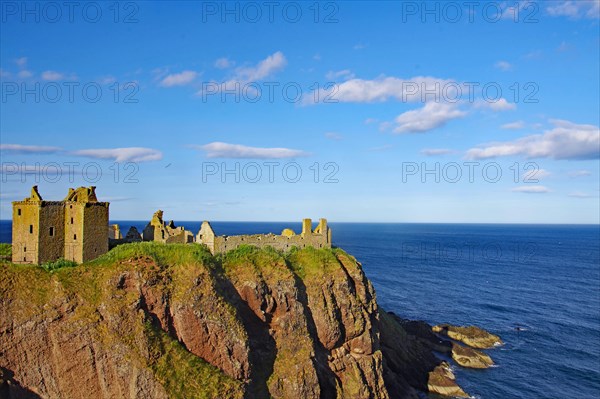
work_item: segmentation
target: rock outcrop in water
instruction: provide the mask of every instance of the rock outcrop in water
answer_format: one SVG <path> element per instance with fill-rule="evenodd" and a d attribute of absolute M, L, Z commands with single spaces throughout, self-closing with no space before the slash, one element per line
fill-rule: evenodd
<path fill-rule="evenodd" d="M 303 249 L 284 254 L 272 250 L 242 247 L 223 256 L 214 257 L 200 245 L 165 245 L 153 243 L 122 245 L 89 264 L 47 272 L 41 268 L 0 263 L 0 392 L 3 398 L 269 398 L 417 398 L 417 392 L 435 392 L 446 395 L 467 396 L 457 384 L 449 367 L 432 353 L 434 347 L 411 329 L 413 325 L 381 310 L 377 304 L 373 288 L 355 258 L 338 249 Z M 443 349 L 448 345 L 429 330 L 430 337 Z"/>
<path fill-rule="evenodd" d="M 462 342 L 473 348 L 488 349 L 503 344 L 499 336 L 492 334 L 476 326 L 454 326 L 447 324 L 433 326 L 433 331 L 440 334 L 445 335 L 452 339 Z"/>

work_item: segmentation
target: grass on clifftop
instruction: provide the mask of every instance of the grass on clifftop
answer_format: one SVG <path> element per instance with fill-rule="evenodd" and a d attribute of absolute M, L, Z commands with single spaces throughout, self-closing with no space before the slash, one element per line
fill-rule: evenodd
<path fill-rule="evenodd" d="M 180 343 L 159 328 L 135 322 L 118 334 L 101 332 L 106 328 L 96 309 L 103 307 L 109 314 L 120 315 L 129 313 L 131 301 L 136 299 L 137 291 L 128 292 L 117 287 L 117 283 L 124 274 L 133 272 L 142 274 L 144 280 L 153 280 L 153 284 L 161 284 L 160 292 L 182 302 L 191 290 L 197 290 L 197 278 L 204 282 L 202 286 L 210 288 L 209 279 L 252 278 L 254 271 L 275 280 L 294 274 L 301 279 L 317 279 L 340 266 L 336 256 L 345 253 L 339 249 L 295 248 L 286 253 L 269 247 L 261 249 L 244 245 L 225 254 L 213 256 L 206 247 L 198 244 L 165 244 L 153 242 L 121 244 L 95 260 L 77 266 L 63 260 L 42 266 L 10 264 L 10 244 L 0 245 L 0 305 L 9 307 L 16 323 L 61 313 L 53 308 L 65 300 L 74 306 L 74 318 L 98 329 L 104 338 L 103 344 L 132 346 L 127 334 L 134 336 L 133 331 L 143 331 L 148 340 L 151 352 L 145 363 L 172 398 L 243 398 L 243 383 L 227 376 L 224 372 L 191 353 Z M 285 362 L 280 357 L 278 364 L 297 361 L 293 355 L 286 353 Z M 231 317 L 235 319 L 235 310 L 231 309 Z M 189 275 L 190 288 L 185 284 Z M 221 295 L 214 291 L 211 295 Z"/>
<path fill-rule="evenodd" d="M 117 246 L 105 254 L 86 264 L 92 266 L 109 266 L 119 262 L 144 256 L 148 256 L 152 258 L 162 267 L 175 266 L 190 263 L 201 263 L 207 265 L 212 264 L 212 256 L 209 251 L 205 246 L 197 244 L 166 244 L 155 242 L 139 242 L 120 245 Z"/>
<path fill-rule="evenodd" d="M 4 243 L 0 243 L 0 261 L 5 261 L 10 262 L 12 257 L 12 245 L 10 244 Z"/>

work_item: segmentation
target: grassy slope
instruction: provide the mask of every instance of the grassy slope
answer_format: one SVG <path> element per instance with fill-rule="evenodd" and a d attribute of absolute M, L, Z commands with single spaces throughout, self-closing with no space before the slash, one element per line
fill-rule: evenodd
<path fill-rule="evenodd" d="M 321 276 L 337 263 L 335 254 L 342 251 L 338 249 L 313 249 L 293 250 L 287 254 L 268 248 L 259 250 L 253 247 L 243 246 L 225 255 L 213 256 L 201 245 L 168 244 L 145 242 L 118 246 L 94 261 L 73 267 L 46 268 L 28 265 L 14 265 L 8 262 L 10 255 L 10 244 L 0 245 L 0 299 L 12 299 L 15 320 L 25 320 L 48 309 L 48 305 L 61 298 L 69 298 L 77 303 L 77 317 L 87 322 L 95 323 L 101 327 L 96 309 L 100 303 L 120 307 L 122 302 L 113 298 L 119 294 L 107 287 L 107 281 L 132 268 L 131 259 L 153 258 L 159 269 L 144 273 L 166 274 L 174 276 L 187 266 L 207 269 L 213 274 L 224 273 L 223 277 L 228 278 L 235 274 L 239 278 L 244 278 L 246 265 L 252 264 L 261 273 L 287 274 L 291 273 L 308 282 Z M 242 383 L 226 376 L 223 372 L 187 351 L 178 341 L 148 324 L 136 326 L 149 340 L 151 352 L 146 358 L 138 356 L 138 360 L 151 369 L 172 398 L 242 397 Z M 110 345 L 112 340 L 117 339 L 127 344 L 137 332 L 132 330 L 131 336 L 105 337 L 106 344 Z M 172 285 L 164 288 L 174 296 L 183 295 L 182 288 Z M 119 307 L 110 311 L 121 312 Z"/>
<path fill-rule="evenodd" d="M 37 266 L 25 265 L 14 265 L 0 259 L 0 300 L 10 300 L 12 315 L 17 323 L 27 320 L 35 315 L 48 314 L 50 306 L 46 306 L 64 298 L 78 304 L 74 317 L 88 323 L 96 323 L 98 319 L 97 306 L 101 303 L 111 306 L 121 306 L 123 301 L 112 297 L 114 293 L 107 289 L 107 281 L 125 270 L 130 270 L 132 265 L 120 263 L 130 259 L 148 256 L 154 259 L 160 268 L 159 272 L 184 264 L 199 267 L 210 267 L 211 254 L 201 246 L 168 245 L 151 243 L 137 243 L 120 246 L 92 262 L 74 267 L 67 267 L 50 270 Z M 176 340 L 146 323 L 133 327 L 144 329 L 143 333 L 148 339 L 150 354 L 144 357 L 139 354 L 134 354 L 135 360 L 153 371 L 157 379 L 165 388 L 171 398 L 188 398 L 243 397 L 243 392 L 241 383 L 225 375 L 222 371 L 190 353 Z M 106 332 L 100 322 L 97 326 L 98 335 L 106 345 L 112 345 L 116 339 L 134 349 L 132 342 L 135 331 L 130 335 L 116 336 Z M 5 253 L 7 245 L 3 245 L 0 249 Z M 114 315 L 123 309 L 114 309 Z"/>

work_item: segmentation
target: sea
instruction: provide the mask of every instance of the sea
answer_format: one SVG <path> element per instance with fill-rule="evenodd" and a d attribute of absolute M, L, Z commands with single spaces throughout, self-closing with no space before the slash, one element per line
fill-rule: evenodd
<path fill-rule="evenodd" d="M 352 254 L 362 263 L 365 273 L 374 285 L 379 306 L 404 318 L 424 320 L 432 324 L 476 325 L 501 336 L 505 344 L 488 351 L 496 363 L 495 367 L 483 371 L 454 367 L 458 383 L 473 397 L 485 399 L 600 399 L 600 225 L 430 224 L 394 224 L 330 223 L 334 245 Z M 215 233 L 228 235 L 279 232 L 287 226 L 300 231 L 300 223 L 211 222 Z M 10 242 L 11 221 L 0 221 L 0 242 Z M 124 234 L 131 225 L 142 231 L 146 221 L 110 221 L 120 225 Z M 199 230 L 200 222 L 177 222 L 195 233 Z"/>

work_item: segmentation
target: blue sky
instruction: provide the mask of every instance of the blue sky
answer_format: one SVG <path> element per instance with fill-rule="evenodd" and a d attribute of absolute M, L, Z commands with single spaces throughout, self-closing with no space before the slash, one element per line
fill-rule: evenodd
<path fill-rule="evenodd" d="M 72 9 L 60 2 L 3 2 L 0 39 L 1 97 L 0 124 L 1 162 L 0 219 L 11 219 L 11 202 L 26 197 L 35 183 L 45 199 L 62 199 L 70 186 L 96 185 L 100 199 L 111 201 L 111 219 L 148 219 L 156 209 L 163 209 L 168 220 L 291 220 L 325 217 L 332 221 L 522 223 L 599 223 L 600 93 L 600 4 L 598 0 L 541 2 L 417 2 L 250 2 L 162 2 L 82 3 Z"/>

